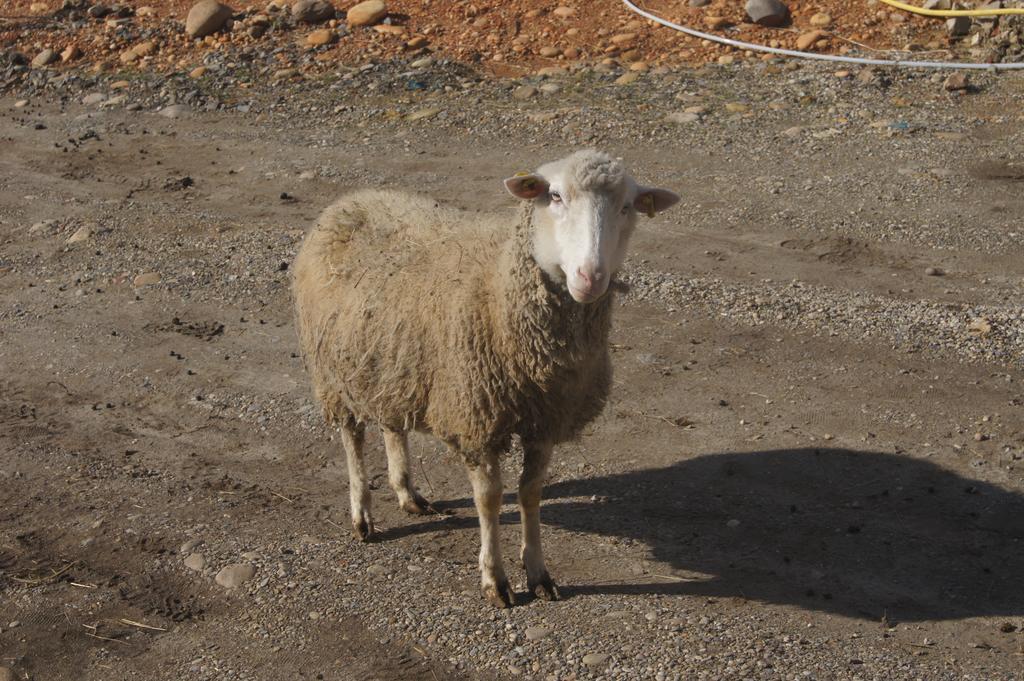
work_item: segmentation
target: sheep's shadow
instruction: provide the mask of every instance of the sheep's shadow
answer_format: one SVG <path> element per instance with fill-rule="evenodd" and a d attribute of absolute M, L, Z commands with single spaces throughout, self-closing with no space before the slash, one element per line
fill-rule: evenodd
<path fill-rule="evenodd" d="M 563 594 L 683 594 L 743 598 L 769 603 L 788 604 L 855 617 L 911 620 L 1024 615 L 1024 498 L 1020 494 L 961 476 L 933 464 L 899 455 L 835 449 L 799 449 L 704 455 L 666 467 L 550 484 L 545 490 L 542 522 L 568 530 L 636 540 L 648 546 L 653 560 L 670 565 L 673 574 L 643 578 L 649 583 L 593 584 L 561 584 Z M 451 528 L 453 521 L 439 521 L 411 531 Z M 549 547 L 549 560 L 557 578 L 558 547 Z M 446 503 L 449 508 L 464 504 L 464 500 Z"/>

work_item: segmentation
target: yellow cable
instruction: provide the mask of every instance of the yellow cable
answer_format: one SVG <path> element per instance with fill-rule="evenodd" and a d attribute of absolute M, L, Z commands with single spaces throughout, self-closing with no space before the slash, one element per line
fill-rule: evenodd
<path fill-rule="evenodd" d="M 904 3 L 897 0 L 881 0 L 881 2 L 889 5 L 915 14 L 936 17 L 961 17 L 959 16 L 971 17 L 1005 15 L 1019 15 L 1024 14 L 1024 8 L 1000 8 L 984 9 L 962 10 L 937 10 L 927 9 Z"/>

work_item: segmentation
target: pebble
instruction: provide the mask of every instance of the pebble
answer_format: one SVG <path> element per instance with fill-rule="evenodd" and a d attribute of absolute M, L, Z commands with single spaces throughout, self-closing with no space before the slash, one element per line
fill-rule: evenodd
<path fill-rule="evenodd" d="M 726 104 L 725 105 L 725 109 L 730 112 L 737 113 L 744 113 L 749 111 L 749 105 L 739 102 L 731 102 Z"/>
<path fill-rule="evenodd" d="M 693 112 L 685 112 L 673 112 L 666 115 L 664 119 L 666 122 L 678 124 L 687 124 L 700 122 L 700 114 Z"/>
<path fill-rule="evenodd" d="M 196 538 L 188 541 L 181 545 L 179 549 L 179 553 L 183 555 L 193 552 L 195 548 L 203 544 L 204 540 L 200 538 Z"/>
<path fill-rule="evenodd" d="M 417 49 L 425 47 L 429 44 L 429 40 L 424 36 L 415 36 L 406 42 L 406 47 L 410 49 Z"/>
<path fill-rule="evenodd" d="M 255 575 L 255 567 L 250 564 L 242 563 L 227 565 L 217 573 L 215 580 L 218 584 L 226 588 L 236 588 L 250 579 Z"/>
<path fill-rule="evenodd" d="M 537 75 L 546 77 L 559 76 L 565 75 L 568 72 L 564 68 L 556 66 L 549 66 L 541 68 L 537 71 Z"/>
<path fill-rule="evenodd" d="M 66 243 L 71 244 L 77 243 L 88 240 L 93 234 L 93 232 L 91 228 L 87 226 L 83 226 L 78 229 L 68 238 Z"/>
<path fill-rule="evenodd" d="M 183 104 L 175 104 L 164 107 L 158 111 L 159 115 L 169 118 L 174 119 L 182 117 L 188 114 L 190 110 L 188 106 Z"/>
<path fill-rule="evenodd" d="M 414 69 L 419 69 L 428 67 L 433 64 L 433 59 L 430 57 L 425 57 L 411 62 L 409 66 Z"/>
<path fill-rule="evenodd" d="M 75 44 L 71 44 L 61 52 L 61 60 L 66 63 L 78 59 L 82 54 L 81 49 Z"/>
<path fill-rule="evenodd" d="M 630 71 L 623 74 L 617 78 L 614 82 L 618 85 L 627 85 L 632 83 L 639 79 L 640 75 L 640 72 Z"/>
<path fill-rule="evenodd" d="M 512 95 L 514 99 L 523 100 L 529 99 L 535 96 L 538 92 L 538 88 L 531 85 L 523 85 L 518 87 L 513 91 Z"/>
<path fill-rule="evenodd" d="M 326 45 L 334 43 L 338 39 L 338 35 L 335 31 L 328 29 L 321 29 L 311 32 L 306 38 L 306 44 L 313 47 Z"/>
<path fill-rule="evenodd" d="M 146 272 L 136 276 L 133 281 L 133 285 L 135 288 L 139 288 L 159 283 L 161 279 L 161 274 L 158 272 Z"/>
<path fill-rule="evenodd" d="M 546 58 L 553 58 L 558 56 L 561 54 L 561 50 L 559 48 L 552 46 L 544 46 L 539 51 L 539 55 Z"/>
<path fill-rule="evenodd" d="M 525 630 L 525 636 L 527 640 L 532 641 L 542 640 L 543 639 L 550 635 L 551 631 L 548 627 L 538 626 L 535 626 L 529 627 Z"/>
<path fill-rule="evenodd" d="M 927 267 L 925 270 L 925 274 L 928 276 L 941 276 L 945 273 L 942 269 L 935 267 Z"/>
<path fill-rule="evenodd" d="M 636 33 L 622 33 L 613 36 L 610 40 L 611 44 L 620 46 L 633 41 L 636 37 Z"/>
<path fill-rule="evenodd" d="M 741 522 L 737 519 L 730 519 L 726 524 L 728 528 L 734 529 L 740 526 Z"/>
<path fill-rule="evenodd" d="M 187 35 L 194 38 L 201 38 L 214 33 L 222 28 L 234 12 L 231 8 L 215 0 L 201 0 L 190 9 L 186 18 L 185 29 Z"/>
<path fill-rule="evenodd" d="M 97 92 L 95 93 L 91 93 L 85 96 L 81 101 L 82 105 L 91 106 L 96 105 L 106 100 L 107 96 L 102 93 Z"/>
<path fill-rule="evenodd" d="M 299 23 L 307 23 L 311 24 L 320 23 L 334 17 L 335 13 L 335 9 L 330 3 L 323 0 L 299 0 L 291 6 L 291 14 L 293 19 Z"/>
<path fill-rule="evenodd" d="M 695 8 L 701 8 L 711 4 L 711 0 L 688 0 L 688 6 Z"/>
<path fill-rule="evenodd" d="M 943 88 L 947 91 L 953 92 L 958 91 L 967 90 L 970 85 L 967 75 L 961 71 L 956 71 L 948 76 L 943 83 Z"/>
<path fill-rule="evenodd" d="M 796 41 L 796 48 L 799 50 L 807 50 L 820 40 L 827 37 L 827 33 L 820 30 L 816 30 L 801 34 Z"/>
<path fill-rule="evenodd" d="M 189 569 L 200 573 L 206 566 L 207 562 L 204 556 L 199 553 L 192 553 L 186 557 L 183 562 L 184 566 Z"/>
<path fill-rule="evenodd" d="M 946 29 L 949 36 L 956 37 L 961 37 L 968 34 L 972 25 L 971 17 L 959 16 L 948 18 L 946 22 Z"/>
<path fill-rule="evenodd" d="M 540 91 L 546 94 L 554 94 L 558 92 L 562 89 L 560 85 L 556 83 L 552 82 L 547 82 L 542 84 L 539 88 Z"/>
<path fill-rule="evenodd" d="M 605 663 L 609 657 L 609 654 L 599 653 L 589 653 L 583 657 L 582 661 L 585 666 L 599 666 Z"/>
<path fill-rule="evenodd" d="M 433 107 L 420 109 L 407 115 L 405 120 L 412 121 L 423 120 L 432 118 L 441 112 L 441 108 Z"/>
<path fill-rule="evenodd" d="M 32 67 L 39 68 L 49 65 L 58 59 L 59 56 L 53 49 L 47 48 L 40 51 L 31 63 Z"/>
<path fill-rule="evenodd" d="M 201 77 L 206 74 L 207 70 L 207 66 L 200 66 L 189 72 L 189 77 L 193 79 L 197 79 Z"/>
<path fill-rule="evenodd" d="M 572 18 L 575 14 L 575 9 L 565 6 L 560 6 L 555 8 L 552 12 L 553 15 L 560 18 L 565 19 Z"/>
<path fill-rule="evenodd" d="M 347 21 L 350 26 L 359 26 L 372 25 L 383 19 L 387 14 L 387 5 L 381 0 L 367 0 L 357 4 L 348 10 L 347 15 Z"/>
<path fill-rule="evenodd" d="M 809 22 L 811 26 L 818 28 L 823 28 L 829 26 L 832 22 L 832 16 L 822 11 L 811 16 Z"/>
<path fill-rule="evenodd" d="M 14 107 L 17 108 L 22 108 L 26 107 L 29 103 L 29 100 L 25 99 L 23 99 L 15 102 Z"/>
<path fill-rule="evenodd" d="M 778 27 L 783 26 L 788 23 L 790 14 L 787 6 L 779 0 L 747 0 L 745 7 L 746 13 L 754 23 L 764 26 L 773 27 Z"/>
<path fill-rule="evenodd" d="M 730 20 L 724 17 L 710 15 L 705 18 L 705 24 L 709 29 L 716 30 L 728 27 L 731 23 Z"/>

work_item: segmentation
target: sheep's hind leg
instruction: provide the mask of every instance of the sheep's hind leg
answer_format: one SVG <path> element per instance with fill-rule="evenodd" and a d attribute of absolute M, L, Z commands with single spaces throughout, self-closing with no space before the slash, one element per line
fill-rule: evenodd
<path fill-rule="evenodd" d="M 474 499 L 479 518 L 481 539 L 480 563 L 482 591 L 484 596 L 492 605 L 502 608 L 511 607 L 515 602 L 514 596 L 504 570 L 500 547 L 499 516 L 503 493 L 499 458 L 497 454 L 482 454 L 478 465 L 469 467 L 469 475 L 474 491 Z"/>
<path fill-rule="evenodd" d="M 412 484 L 409 469 L 408 441 L 406 432 L 382 428 L 388 463 L 389 483 L 398 498 L 400 508 L 411 514 L 425 514 L 433 510 L 430 503 L 417 492 Z"/>
<path fill-rule="evenodd" d="M 340 428 L 343 445 L 346 452 L 349 477 L 351 519 L 355 537 L 363 542 L 372 536 L 374 529 L 371 514 L 371 501 L 369 484 L 364 465 L 364 425 L 356 423 L 352 416 L 344 419 Z"/>
<path fill-rule="evenodd" d="M 527 573 L 528 590 L 543 600 L 558 600 L 560 596 L 556 585 L 548 573 L 544 559 L 540 535 L 539 504 L 545 477 L 552 451 L 551 442 L 524 442 L 524 465 L 519 485 L 519 497 L 522 531 L 522 545 L 521 558 Z"/>

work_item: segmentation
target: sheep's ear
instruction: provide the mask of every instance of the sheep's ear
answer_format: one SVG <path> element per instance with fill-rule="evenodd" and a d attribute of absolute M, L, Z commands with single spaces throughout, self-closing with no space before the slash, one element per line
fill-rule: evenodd
<path fill-rule="evenodd" d="M 680 200 L 680 196 L 673 192 L 665 189 L 645 187 L 640 187 L 637 195 L 633 203 L 635 209 L 640 212 L 652 217 L 657 213 L 661 212 L 673 206 Z"/>
<path fill-rule="evenodd" d="M 504 180 L 504 184 L 507 190 L 514 196 L 521 199 L 529 200 L 534 199 L 548 191 L 549 183 L 541 176 L 537 174 L 523 173 L 518 173 L 514 176 Z"/>

